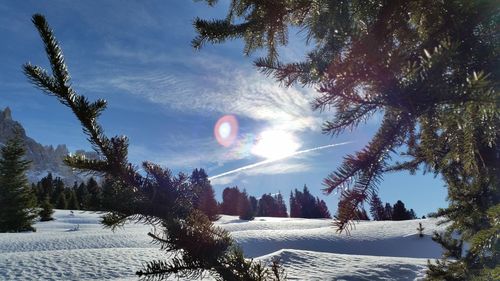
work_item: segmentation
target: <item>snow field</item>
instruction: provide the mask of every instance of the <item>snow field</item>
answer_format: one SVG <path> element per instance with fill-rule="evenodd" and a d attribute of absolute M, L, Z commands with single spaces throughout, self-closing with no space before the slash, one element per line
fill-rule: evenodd
<path fill-rule="evenodd" d="M 445 226 L 436 226 L 437 219 L 391 222 L 359 222 L 348 237 L 345 233 L 337 234 L 331 220 L 286 218 L 264 218 L 258 217 L 252 222 L 243 221 L 231 216 L 223 216 L 215 224 L 228 230 L 242 247 L 248 257 L 267 262 L 277 255 L 285 268 L 288 280 L 420 280 L 423 276 L 428 258 L 438 258 L 441 254 L 441 247 L 431 240 L 430 236 L 434 230 L 442 231 Z M 99 214 L 88 212 L 56 210 L 53 221 L 36 223 L 36 233 L 0 233 L 0 280 L 137 280 L 135 273 L 145 262 L 168 257 L 151 243 L 151 239 L 145 234 L 151 230 L 150 226 L 138 224 L 128 224 L 123 228 L 113 231 L 103 228 L 99 223 Z M 420 239 L 416 233 L 417 222 L 423 222 L 425 236 Z"/>

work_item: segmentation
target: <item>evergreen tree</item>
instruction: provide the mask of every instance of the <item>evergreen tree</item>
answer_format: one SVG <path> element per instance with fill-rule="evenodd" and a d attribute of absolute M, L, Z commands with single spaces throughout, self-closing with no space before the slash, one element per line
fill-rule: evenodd
<path fill-rule="evenodd" d="M 300 192 L 296 195 L 299 200 L 300 205 L 301 203 L 302 217 L 305 218 L 317 218 L 316 205 L 316 201 L 314 197 L 310 192 L 307 186 L 305 184 L 301 193 Z"/>
<path fill-rule="evenodd" d="M 397 221 L 410 219 L 409 216 L 409 214 L 403 202 L 399 200 L 394 204 L 393 208 L 392 219 L 392 220 Z"/>
<path fill-rule="evenodd" d="M 65 187 L 64 183 L 60 177 L 57 177 L 52 181 L 51 186 L 53 187 L 53 191 L 50 197 L 52 199 L 52 203 L 56 205 L 56 208 L 60 208 L 58 207 L 57 207 L 60 196 L 62 194 L 65 192 Z"/>
<path fill-rule="evenodd" d="M 79 209 L 84 210 L 90 210 L 90 195 L 85 184 L 86 183 L 81 182 L 76 191 L 77 199 L 77 200 L 79 203 Z"/>
<path fill-rule="evenodd" d="M 106 179 L 103 181 L 102 188 L 102 209 L 103 211 L 107 210 L 111 210 L 115 200 L 117 200 L 116 196 L 118 196 L 118 193 L 113 182 L 114 181 L 108 180 L 110 179 Z M 76 193 L 78 194 L 79 187 L 78 189 L 77 187 L 77 191 Z M 79 197 L 78 195 L 77 198 Z"/>
<path fill-rule="evenodd" d="M 388 220 L 393 220 L 393 210 L 392 206 L 388 203 L 386 203 L 384 209 L 384 215 L 387 221 Z"/>
<path fill-rule="evenodd" d="M 53 206 L 50 202 L 49 198 L 47 197 L 41 202 L 40 207 L 41 208 L 38 214 L 39 214 L 40 218 L 40 221 L 48 221 L 53 220 L 52 214 L 54 213 Z"/>
<path fill-rule="evenodd" d="M 288 217 L 287 208 L 282 195 L 280 192 L 276 195 L 275 199 L 276 203 L 276 211 L 274 215 L 276 217 Z"/>
<path fill-rule="evenodd" d="M 40 198 L 43 200 L 48 197 L 51 201 L 52 202 L 54 200 L 53 197 L 54 188 L 53 183 L 53 178 L 51 173 L 49 172 L 46 176 L 41 179 L 39 183 L 40 185 L 41 190 L 39 199 Z"/>
<path fill-rule="evenodd" d="M 318 218 L 332 218 L 325 201 L 323 200 L 319 200 L 319 198 L 317 198 L 317 203 L 316 203 L 318 210 Z"/>
<path fill-rule="evenodd" d="M 79 210 L 79 204 L 77 200 L 77 198 L 76 191 L 73 189 L 67 189 L 65 198 L 66 197 L 68 202 L 67 204 L 67 208 L 71 210 Z"/>
<path fill-rule="evenodd" d="M 299 192 L 296 188 L 291 194 L 290 199 L 290 217 L 311 218 L 331 218 L 330 212 L 329 212 L 325 202 L 317 197 L 315 199 L 309 191 L 306 185 L 304 185 L 303 190 Z"/>
<path fill-rule="evenodd" d="M 209 185 L 202 189 L 198 201 L 198 205 L 196 208 L 206 215 L 211 221 L 215 221 L 219 219 L 219 213 L 218 206 L 217 202 L 215 198 L 215 193 L 211 185 Z"/>
<path fill-rule="evenodd" d="M 89 178 L 86 184 L 86 187 L 88 191 L 89 195 L 89 197 L 88 206 L 90 210 L 101 210 L 102 193 L 101 188 L 97 182 L 92 176 L 91 178 Z"/>
<path fill-rule="evenodd" d="M 298 198 L 300 198 L 299 203 L 301 204 L 302 216 L 304 218 L 331 218 L 328 211 L 326 207 L 326 203 L 323 202 L 323 205 L 317 196 L 315 199 L 309 191 L 306 185 L 304 185 L 302 193 L 298 192 Z M 322 211 L 325 207 L 327 212 Z"/>
<path fill-rule="evenodd" d="M 36 196 L 37 202 L 42 202 L 44 198 L 42 197 L 43 195 L 41 191 L 40 185 L 39 184 L 31 183 L 31 189 L 32 193 Z"/>
<path fill-rule="evenodd" d="M 253 212 L 254 216 L 256 216 L 258 212 L 258 203 L 257 199 L 253 196 L 249 196 L 250 205 L 252 210 L 252 214 Z"/>
<path fill-rule="evenodd" d="M 419 222 L 419 227 L 416 229 L 418 233 L 419 237 L 423 238 L 422 237 L 424 236 L 423 232 L 425 228 L 423 227 L 421 222 Z"/>
<path fill-rule="evenodd" d="M 36 197 L 30 188 L 25 174 L 29 167 L 30 161 L 24 160 L 25 150 L 22 143 L 22 139 L 16 138 L 10 140 L 1 148 L 0 157 L 0 232 L 9 232 L 36 231 L 32 226 L 37 215 L 36 204 Z"/>
<path fill-rule="evenodd" d="M 56 201 L 56 209 L 67 209 L 68 207 L 68 203 L 64 192 L 60 193 Z"/>
<path fill-rule="evenodd" d="M 290 217 L 295 218 L 300 218 L 302 214 L 301 206 L 296 197 L 295 194 L 297 194 L 298 190 L 296 189 L 290 193 Z"/>
<path fill-rule="evenodd" d="M 275 209 L 276 205 L 274 197 L 269 194 L 263 194 L 259 200 L 258 203 L 258 207 L 259 205 L 258 211 L 256 215 L 260 217 L 269 217 L 273 216 Z"/>
<path fill-rule="evenodd" d="M 238 207 L 238 214 L 240 219 L 243 220 L 253 220 L 255 214 L 254 214 L 247 194 L 245 190 L 239 194 Z"/>
<path fill-rule="evenodd" d="M 197 208 L 200 195 L 202 191 L 206 186 L 210 184 L 208 179 L 208 175 L 206 173 L 203 169 L 197 169 L 197 168 L 192 171 L 192 173 L 190 177 L 190 181 L 191 185 L 189 190 L 192 203 L 195 208 Z"/>
<path fill-rule="evenodd" d="M 239 215 L 238 209 L 238 205 L 240 201 L 241 191 L 237 188 L 239 187 L 234 187 L 230 188 L 228 187 L 223 190 L 222 198 L 221 209 L 222 214 L 231 215 Z"/>
<path fill-rule="evenodd" d="M 378 112 L 384 112 L 380 128 L 365 148 L 355 154 L 347 156 L 340 168 L 325 179 L 326 193 L 341 189 L 341 206 L 337 224 L 340 230 L 349 227 L 358 207 L 375 193 L 384 173 L 390 171 L 408 170 L 413 173 L 420 168 L 442 175 L 447 184 L 449 207 L 437 213 L 451 222 L 448 233 L 436 239 L 447 249 L 466 241 L 470 246 L 463 256 L 453 256 L 451 252 L 445 254 L 456 259 L 431 268 L 428 279 L 463 280 L 492 277 L 491 272 L 500 272 L 499 238 L 495 231 L 497 223 L 488 219 L 490 213 L 496 212 L 500 203 L 500 137 L 499 90 L 499 44 L 498 19 L 500 14 L 497 1 L 487 0 L 455 1 L 311 1 L 278 1 L 232 0 L 226 17 L 221 20 L 195 20 L 198 37 L 193 40 L 193 45 L 198 48 L 207 42 L 220 43 L 230 39 L 240 38 L 244 39 L 246 55 L 259 48 L 267 48 L 268 56 L 255 62 L 265 72 L 286 85 L 297 83 L 316 87 L 321 92 L 314 105 L 316 109 L 332 108 L 335 112 L 334 120 L 324 123 L 323 132 L 335 135 L 354 128 Z M 288 30 L 291 26 L 307 33 L 306 39 L 316 45 L 303 62 L 283 63 L 278 60 L 278 46 L 288 44 Z M 410 159 L 406 163 L 393 163 L 390 155 L 399 152 L 399 148 L 407 148 L 403 153 Z M 457 242 L 450 233 L 459 233 Z M 213 6 L 217 0 L 206 0 Z"/>
<path fill-rule="evenodd" d="M 366 221 L 370 220 L 366 211 L 364 208 L 360 208 L 356 210 L 356 219 L 362 221 Z"/>
<path fill-rule="evenodd" d="M 203 213 L 208 216 L 211 221 L 215 221 L 219 218 L 218 213 L 219 213 L 218 206 L 217 202 L 215 198 L 215 193 L 208 179 L 208 176 L 204 170 L 205 169 L 194 169 L 190 177 L 190 191 L 192 199 L 191 200 L 194 208 L 198 209 Z"/>
<path fill-rule="evenodd" d="M 408 215 L 409 219 L 412 220 L 417 219 L 417 216 L 414 210 L 412 209 L 410 209 Z"/>
<path fill-rule="evenodd" d="M 86 97 L 80 95 L 72 88 L 68 71 L 59 45 L 43 15 L 35 14 L 32 20 L 42 39 L 51 66 L 52 74 L 39 67 L 28 64 L 24 64 L 24 72 L 34 85 L 57 97 L 61 103 L 69 107 L 79 120 L 93 147 L 103 157 L 99 159 L 87 159 L 79 155 L 67 156 L 64 160 L 67 165 L 84 171 L 102 174 L 115 185 L 118 195 L 110 211 L 103 216 L 103 224 L 112 227 L 117 227 L 131 219 L 156 226 L 155 231 L 148 234 L 166 251 L 173 254 L 168 261 L 154 261 L 145 265 L 143 269 L 137 272 L 137 276 L 149 279 L 165 279 L 171 276 L 197 278 L 208 272 L 220 280 L 249 281 L 284 280 L 284 274 L 278 263 L 274 261 L 269 267 L 256 261 L 246 259 L 241 249 L 225 230 L 214 226 L 207 217 L 192 207 L 188 194 L 189 186 L 188 177 L 182 173 L 174 177 L 169 170 L 148 162 L 143 163 L 144 176 L 127 160 L 128 150 L 128 140 L 124 136 L 108 138 L 98 122 L 98 118 L 106 106 L 106 102 L 100 99 L 94 102 L 88 101 Z"/>
<path fill-rule="evenodd" d="M 385 212 L 384 205 L 383 207 L 382 202 L 376 193 L 375 195 L 373 195 L 370 201 L 370 213 L 373 219 L 374 220 L 379 221 L 386 220 L 387 218 Z"/>
<path fill-rule="evenodd" d="M 258 209 L 257 216 L 270 217 L 286 217 L 288 216 L 286 208 L 282 195 L 279 192 L 277 195 L 263 194 L 259 200 L 258 204 L 259 208 Z"/>

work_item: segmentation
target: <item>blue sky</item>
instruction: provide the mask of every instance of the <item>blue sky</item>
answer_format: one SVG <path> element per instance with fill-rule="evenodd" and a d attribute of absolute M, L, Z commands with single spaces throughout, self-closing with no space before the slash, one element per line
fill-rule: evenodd
<path fill-rule="evenodd" d="M 258 54 L 246 58 L 242 52 L 242 42 L 236 41 L 214 46 L 207 46 L 198 52 L 189 45 L 195 34 L 191 23 L 195 17 L 210 18 L 224 16 L 226 0 L 215 8 L 210 8 L 203 3 L 183 0 L 155 1 L 0 1 L 0 32 L 2 40 L 0 47 L 0 107 L 10 106 L 14 118 L 23 124 L 29 136 L 46 145 L 67 144 L 70 150 L 91 149 L 74 116 L 54 98 L 43 94 L 28 83 L 21 70 L 22 63 L 29 62 L 48 67 L 41 42 L 30 20 L 32 13 L 41 13 L 46 16 L 62 46 L 71 75 L 74 88 L 91 99 L 104 98 L 109 104 L 101 119 L 107 135 L 127 135 L 130 139 L 130 161 L 139 165 L 144 159 L 156 162 L 177 172 L 190 172 L 193 168 L 202 167 L 212 176 L 265 160 L 270 143 L 263 154 L 255 153 L 255 145 L 264 139 L 262 132 L 286 132 L 286 138 L 296 146 L 294 150 L 302 150 L 335 143 L 351 142 L 345 145 L 309 152 L 216 179 L 212 181 L 219 198 L 224 187 L 238 185 L 252 195 L 281 192 L 288 198 L 291 189 L 307 184 L 312 193 L 324 198 L 333 214 L 339 195 L 321 195 L 322 180 L 340 164 L 343 156 L 363 147 L 376 130 L 379 120 L 375 118 L 357 129 L 334 138 L 321 134 L 321 123 L 331 117 L 332 112 L 312 112 L 310 102 L 316 94 L 315 89 L 298 87 L 284 88 L 274 81 L 260 74 L 252 65 L 252 61 Z M 380 185 L 379 193 L 382 200 L 393 203 L 400 198 L 420 216 L 445 206 L 446 191 L 442 181 L 430 175 L 411 176 L 407 173 L 388 174 Z M 235 142 L 229 147 L 221 146 L 214 137 L 214 126 L 219 118 L 228 114 L 234 115 L 238 119 L 239 128 Z M 286 61 L 300 60 L 308 47 L 301 44 L 302 35 L 291 34 L 291 46 L 282 49 L 281 58 Z M 284 147 L 279 145 L 273 151 Z"/>

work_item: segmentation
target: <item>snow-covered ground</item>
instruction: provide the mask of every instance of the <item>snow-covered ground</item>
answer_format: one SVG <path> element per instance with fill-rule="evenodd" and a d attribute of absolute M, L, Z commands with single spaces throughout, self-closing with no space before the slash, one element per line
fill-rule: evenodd
<path fill-rule="evenodd" d="M 441 247 L 429 238 L 434 230 L 442 231 L 445 226 L 436 226 L 437 219 L 430 219 L 395 222 L 359 222 L 349 235 L 336 233 L 331 220 L 279 218 L 257 218 L 249 223 L 230 216 L 223 216 L 216 224 L 228 230 L 243 248 L 247 256 L 267 262 L 277 255 L 283 263 L 289 280 L 418 280 L 423 277 L 427 260 L 441 257 Z M 149 226 L 137 224 L 128 224 L 122 229 L 118 229 L 114 232 L 99 225 L 99 214 L 87 212 L 57 210 L 54 215 L 56 221 L 36 223 L 37 233 L 0 233 L 0 280 L 138 280 L 134 274 L 144 262 L 165 258 L 165 254 L 157 249 L 146 234 L 150 230 Z M 422 239 L 415 233 L 420 221 L 425 228 L 425 235 Z"/>

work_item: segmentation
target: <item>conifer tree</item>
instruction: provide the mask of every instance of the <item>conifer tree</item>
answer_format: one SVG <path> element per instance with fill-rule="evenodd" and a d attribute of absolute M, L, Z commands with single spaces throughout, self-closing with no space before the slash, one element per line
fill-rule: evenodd
<path fill-rule="evenodd" d="M 315 199 L 309 191 L 305 184 L 302 191 L 296 189 L 291 193 L 290 198 L 290 217 L 311 218 L 332 218 L 325 202 L 317 197 Z"/>
<path fill-rule="evenodd" d="M 442 175 L 447 185 L 449 206 L 437 213 L 450 222 L 449 233 L 436 239 L 448 250 L 467 241 L 471 246 L 464 256 L 451 255 L 460 252 L 446 253 L 456 259 L 431 268 L 429 279 L 466 280 L 476 278 L 494 279 L 491 272 L 500 272 L 499 236 L 495 230 L 499 222 L 489 220 L 489 213 L 495 213 L 500 203 L 500 163 L 499 60 L 500 40 L 498 25 L 500 9 L 496 0 L 452 1 L 320 1 L 306 0 L 278 1 L 232 0 L 226 18 L 213 20 L 196 19 L 194 23 L 198 35 L 192 42 L 197 49 L 207 42 L 220 43 L 230 39 L 243 38 L 245 45 L 245 55 L 260 48 L 267 48 L 267 57 L 257 60 L 256 64 L 266 74 L 273 76 L 285 85 L 300 84 L 316 87 L 320 93 L 314 104 L 315 109 L 335 109 L 335 119 L 324 124 L 323 131 L 334 136 L 355 128 L 379 111 L 384 113 L 379 129 L 370 142 L 360 151 L 346 157 L 342 165 L 325 179 L 326 193 L 341 189 L 341 208 L 336 221 L 340 231 L 350 226 L 358 207 L 375 193 L 384 173 L 391 171 L 408 170 L 413 173 L 421 167 L 426 171 Z M 303 62 L 284 63 L 278 60 L 278 46 L 287 44 L 289 27 L 305 31 L 308 42 L 316 44 Z M 409 158 L 407 162 L 399 163 L 391 161 L 392 156 L 400 151 Z M 451 233 L 459 233 L 459 240 L 453 240 Z M 212 6 L 218 0 L 205 0 Z"/>
<path fill-rule="evenodd" d="M 198 204 L 196 208 L 208 217 L 210 221 L 215 221 L 219 219 L 219 213 L 218 204 L 215 198 L 215 194 L 214 190 L 211 185 L 207 185 L 206 187 L 202 189 L 198 200 Z"/>
<path fill-rule="evenodd" d="M 241 195 L 241 193 L 237 186 L 233 187 L 228 187 L 223 190 L 222 198 L 221 209 L 222 214 L 231 215 L 239 215 L 239 206 Z"/>
<path fill-rule="evenodd" d="M 356 211 L 356 219 L 361 221 L 365 221 L 370 220 L 367 213 L 365 209 L 361 207 L 357 210 Z"/>
<path fill-rule="evenodd" d="M 35 231 L 32 225 L 37 215 L 37 206 L 36 197 L 27 181 L 26 173 L 30 165 L 30 161 L 24 160 L 25 152 L 21 138 L 15 138 L 8 140 L 6 144 L 1 148 L 0 157 L 0 232 L 10 232 Z"/>
<path fill-rule="evenodd" d="M 252 210 L 253 214 L 257 215 L 259 207 L 258 205 L 258 201 L 257 201 L 256 197 L 252 196 L 249 196 L 250 205 Z"/>
<path fill-rule="evenodd" d="M 317 203 L 316 203 L 318 210 L 318 218 L 327 218 L 331 219 L 332 218 L 325 201 L 323 200 L 319 200 L 318 196 L 317 198 Z"/>
<path fill-rule="evenodd" d="M 39 181 L 37 184 L 33 183 L 31 183 L 31 188 L 33 195 L 34 193 L 37 199 L 37 202 L 42 202 L 44 198 L 44 194 L 42 192 L 41 187 L 39 183 Z"/>
<path fill-rule="evenodd" d="M 423 232 L 425 228 L 423 227 L 421 222 L 419 222 L 419 225 L 417 229 L 416 229 L 418 233 L 419 237 L 421 237 L 421 239 L 424 235 Z"/>
<path fill-rule="evenodd" d="M 408 210 L 406 208 L 404 204 L 401 200 L 399 200 L 394 204 L 393 209 L 392 216 L 392 220 L 397 221 L 410 219 L 409 216 Z"/>
<path fill-rule="evenodd" d="M 66 193 L 67 203 L 67 209 L 74 210 L 79 210 L 79 204 L 77 200 L 77 198 L 76 191 L 73 189 L 67 189 L 65 193 Z"/>
<path fill-rule="evenodd" d="M 392 220 L 393 218 L 393 210 L 392 206 L 388 203 L 386 203 L 384 209 L 384 215 L 387 221 L 388 220 Z"/>
<path fill-rule="evenodd" d="M 219 217 L 219 213 L 218 206 L 217 202 L 215 198 L 215 193 L 208 179 L 208 176 L 204 170 L 205 169 L 194 169 L 190 177 L 190 190 L 192 198 L 193 207 L 199 210 L 203 213 L 208 216 L 211 221 L 216 221 Z"/>
<path fill-rule="evenodd" d="M 279 217 L 288 217 L 287 208 L 282 195 L 279 191 L 275 198 L 276 202 L 276 211 L 274 216 Z"/>
<path fill-rule="evenodd" d="M 275 199 L 269 194 L 263 194 L 259 200 L 258 203 L 259 208 L 256 214 L 256 216 L 263 217 L 271 217 L 274 211 L 275 205 Z"/>
<path fill-rule="evenodd" d="M 49 221 L 53 220 L 52 214 L 54 213 L 53 206 L 50 202 L 50 201 L 48 197 L 46 197 L 40 204 L 40 208 L 41 208 L 38 214 L 39 214 L 40 218 L 40 221 Z"/>
<path fill-rule="evenodd" d="M 300 203 L 298 201 L 295 195 L 297 194 L 298 190 L 296 189 L 290 193 L 290 217 L 294 218 L 298 218 L 301 217 L 302 212 Z"/>
<path fill-rule="evenodd" d="M 414 210 L 412 209 L 411 208 L 408 212 L 408 216 L 410 220 L 418 219 L 417 218 L 417 216 Z"/>
<path fill-rule="evenodd" d="M 376 193 L 375 195 L 373 195 L 370 201 L 370 213 L 373 219 L 374 220 L 379 221 L 388 219 L 386 217 L 384 208 L 380 199 Z"/>
<path fill-rule="evenodd" d="M 64 160 L 68 166 L 87 172 L 99 173 L 115 185 L 117 199 L 107 214 L 103 216 L 103 224 L 110 227 L 117 227 L 129 220 L 155 225 L 156 230 L 148 235 L 166 251 L 173 254 L 168 261 L 158 260 L 147 263 L 142 270 L 138 271 L 137 275 L 146 279 L 165 279 L 170 276 L 195 279 L 208 272 L 219 280 L 251 281 L 284 280 L 285 276 L 278 263 L 274 262 L 271 266 L 267 267 L 256 261 L 245 259 L 242 251 L 226 231 L 213 225 L 207 217 L 192 207 L 187 195 L 189 183 L 186 175 L 173 176 L 169 170 L 145 161 L 142 166 L 146 175 L 141 175 L 127 159 L 128 149 L 128 141 L 126 137 L 107 137 L 98 121 L 100 115 L 106 107 L 106 102 L 102 98 L 92 103 L 85 97 L 76 93 L 70 82 L 70 78 L 61 49 L 51 29 L 43 16 L 36 13 L 32 20 L 42 39 L 51 67 L 51 74 L 42 68 L 28 63 L 23 66 L 25 73 L 32 83 L 47 93 L 54 96 L 63 104 L 69 107 L 81 123 L 83 130 L 96 151 L 102 156 L 98 159 L 88 159 L 78 155 L 67 156 Z"/>
<path fill-rule="evenodd" d="M 259 200 L 258 205 L 259 207 L 257 212 L 257 216 L 270 217 L 286 217 L 288 216 L 285 204 L 281 193 L 276 194 L 278 195 L 263 194 Z"/>
<path fill-rule="evenodd" d="M 85 184 L 86 183 L 81 182 L 76 191 L 77 199 L 77 200 L 79 203 L 79 209 L 84 210 L 90 210 L 89 206 L 90 204 L 90 195 Z"/>
<path fill-rule="evenodd" d="M 56 209 L 67 209 L 68 207 L 68 202 L 64 192 L 60 193 L 56 200 Z"/>
<path fill-rule="evenodd" d="M 51 185 L 53 187 L 53 191 L 50 197 L 52 199 L 52 203 L 56 205 L 56 209 L 60 207 L 57 207 L 59 198 L 62 196 L 59 196 L 65 192 L 65 185 L 61 178 L 59 177 L 57 177 L 53 179 Z"/>
<path fill-rule="evenodd" d="M 101 188 L 97 182 L 92 176 L 91 178 L 89 178 L 86 184 L 86 187 L 88 191 L 89 195 L 89 197 L 88 206 L 90 210 L 101 210 L 102 193 Z"/>
<path fill-rule="evenodd" d="M 48 196 L 51 201 L 51 202 L 55 199 L 51 198 L 53 197 L 54 188 L 53 184 L 53 180 L 52 173 L 49 172 L 46 176 L 41 179 L 39 183 L 40 184 L 41 192 L 40 198 L 44 199 Z"/>
<path fill-rule="evenodd" d="M 252 209 L 248 195 L 245 189 L 243 192 L 239 193 L 238 208 L 238 214 L 240 219 L 243 220 L 253 220 L 255 215 Z"/>

